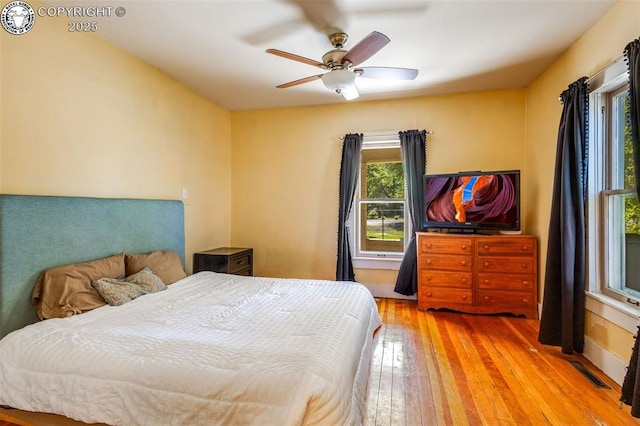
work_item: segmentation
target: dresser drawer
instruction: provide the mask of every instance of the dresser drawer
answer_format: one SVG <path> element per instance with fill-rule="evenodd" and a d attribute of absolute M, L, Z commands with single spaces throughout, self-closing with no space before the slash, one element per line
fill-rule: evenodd
<path fill-rule="evenodd" d="M 478 256 L 489 256 L 493 255 L 500 256 L 533 256 L 536 251 L 536 241 L 534 238 L 522 237 L 515 237 L 507 239 L 503 238 L 485 237 L 487 238 L 480 238 L 476 240 L 476 252 Z"/>
<path fill-rule="evenodd" d="M 469 256 L 455 256 L 453 255 L 449 256 L 431 255 L 427 254 L 420 257 L 420 268 L 441 270 L 462 271 L 472 272 L 472 258 Z"/>
<path fill-rule="evenodd" d="M 537 284 L 534 280 L 534 275 L 514 274 L 478 274 L 478 289 L 492 290 L 531 291 L 537 288 Z"/>
<path fill-rule="evenodd" d="M 446 287 L 472 289 L 473 277 L 471 272 L 466 273 L 462 272 L 446 272 L 440 271 L 420 270 L 420 284 L 427 286 Z"/>
<path fill-rule="evenodd" d="M 505 312 L 509 312 L 509 308 L 534 309 L 536 301 L 534 293 L 520 292 L 509 292 L 485 290 L 479 290 L 477 294 L 477 303 L 479 306 L 496 308 L 504 306 L 505 308 Z"/>
<path fill-rule="evenodd" d="M 493 273 L 497 272 L 504 273 L 521 273 L 532 274 L 535 270 L 534 258 L 519 258 L 515 257 L 511 258 L 503 257 L 485 257 L 481 259 L 478 259 L 477 270 L 480 273 L 488 272 Z"/>
<path fill-rule="evenodd" d="M 420 243 L 420 253 L 427 253 L 450 254 L 459 255 L 471 255 L 472 251 L 472 240 L 469 238 L 434 237 L 424 237 L 424 236 L 419 239 Z"/>
<path fill-rule="evenodd" d="M 444 288 L 420 287 L 418 296 L 420 301 L 426 304 L 435 304 L 450 303 L 472 305 L 473 301 L 472 294 L 472 290 L 452 289 Z"/>

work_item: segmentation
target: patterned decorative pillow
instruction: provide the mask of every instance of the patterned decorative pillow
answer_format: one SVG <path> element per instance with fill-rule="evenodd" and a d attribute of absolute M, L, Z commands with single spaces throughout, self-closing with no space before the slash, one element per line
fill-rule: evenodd
<path fill-rule="evenodd" d="M 126 282 L 137 284 L 141 288 L 145 294 L 160 291 L 167 289 L 167 287 L 163 281 L 156 275 L 153 272 L 149 267 L 146 267 L 136 273 L 125 278 Z"/>
<path fill-rule="evenodd" d="M 119 306 L 136 298 L 145 294 L 141 287 L 138 284 L 112 278 L 102 278 L 93 282 L 92 285 L 95 289 L 110 306 Z"/>

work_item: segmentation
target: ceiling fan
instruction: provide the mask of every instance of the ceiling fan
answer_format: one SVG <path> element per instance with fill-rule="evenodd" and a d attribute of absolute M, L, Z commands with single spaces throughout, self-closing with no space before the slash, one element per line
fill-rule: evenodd
<path fill-rule="evenodd" d="M 322 62 L 276 49 L 267 49 L 266 52 L 277 56 L 318 67 L 328 72 L 307 77 L 275 86 L 279 88 L 286 88 L 321 79 L 327 88 L 341 95 L 348 101 L 358 97 L 359 93 L 355 84 L 356 77 L 395 80 L 414 80 L 418 73 L 417 69 L 387 67 L 356 67 L 371 57 L 389 43 L 390 39 L 382 33 L 375 31 L 365 37 L 349 50 L 345 50 L 344 47 L 348 39 L 348 35 L 340 30 L 329 35 L 329 40 L 334 48 L 322 56 Z"/>

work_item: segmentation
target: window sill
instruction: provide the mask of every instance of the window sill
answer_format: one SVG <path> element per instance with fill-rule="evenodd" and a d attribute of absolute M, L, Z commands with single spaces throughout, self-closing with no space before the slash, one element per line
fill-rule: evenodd
<path fill-rule="evenodd" d="M 633 334 L 637 332 L 640 316 L 640 309 L 612 298 L 600 293 L 591 293 L 587 292 L 585 301 L 586 305 L 586 309 L 617 325 Z"/>
<path fill-rule="evenodd" d="M 399 270 L 402 259 L 400 258 L 353 258 L 352 261 L 354 269 L 370 269 L 393 270 Z"/>

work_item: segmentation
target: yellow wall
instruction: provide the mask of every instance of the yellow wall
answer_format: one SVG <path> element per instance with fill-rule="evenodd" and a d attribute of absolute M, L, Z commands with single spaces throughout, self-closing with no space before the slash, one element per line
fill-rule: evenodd
<path fill-rule="evenodd" d="M 236 112 L 232 113 L 232 189 L 231 240 L 236 245 L 254 247 L 256 274 L 269 276 L 335 279 L 337 225 L 338 179 L 341 155 L 341 137 L 346 133 L 389 130 L 426 129 L 436 131 L 428 138 L 427 169 L 431 173 L 485 169 L 524 169 L 524 142 L 525 94 L 523 89 L 509 90 L 386 101 L 347 103 L 328 106 L 305 107 Z M 396 273 L 392 271 L 355 270 L 357 281 L 370 284 L 390 284 L 395 282 Z"/>
<path fill-rule="evenodd" d="M 540 280 L 540 296 L 543 292 L 548 227 L 551 205 L 557 133 L 562 106 L 557 97 L 571 83 L 583 76 L 591 76 L 622 55 L 625 45 L 640 35 L 640 1 L 620 1 L 606 15 L 591 28 L 566 52 L 527 88 L 526 168 L 528 172 L 523 179 L 526 190 L 526 221 L 529 231 L 539 236 Z M 616 354 L 628 354 L 622 357 L 628 359 L 633 342 L 631 334 L 621 329 L 615 334 L 618 338 L 614 339 L 602 329 L 617 329 L 616 325 L 602 326 L 594 323 L 594 314 L 587 316 L 586 335 L 611 353 Z"/>
<path fill-rule="evenodd" d="M 1 30 L 1 77 L 2 81 L 0 151 L 0 193 L 23 194 L 170 199 L 182 199 L 182 188 L 189 189 L 185 203 L 187 265 L 190 270 L 191 252 L 229 243 L 230 181 L 231 154 L 230 145 L 230 112 L 203 98 L 161 72 L 91 34 L 68 33 L 65 19 L 39 17 L 34 28 L 25 35 L 15 36 Z"/>

